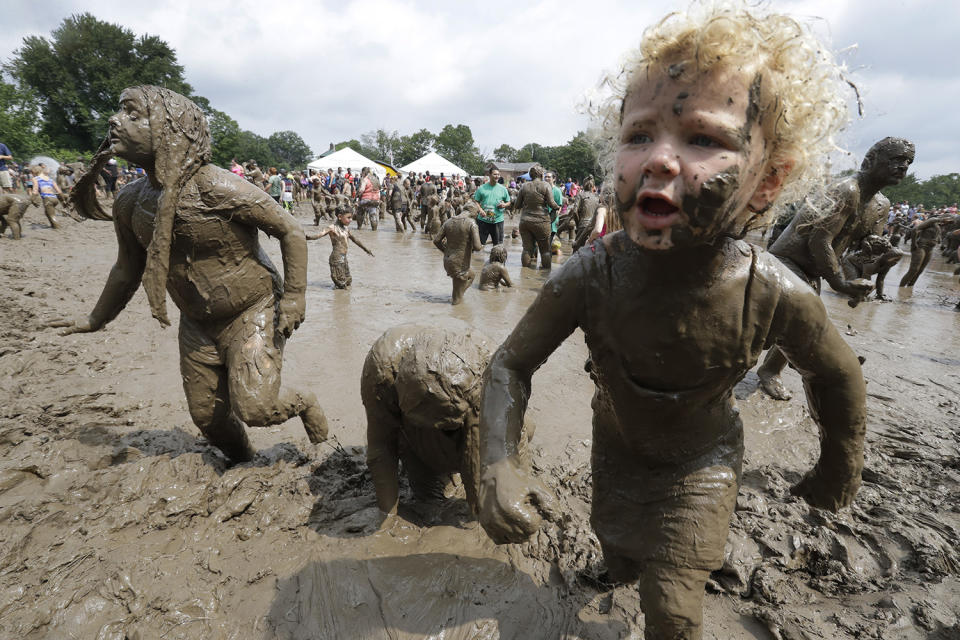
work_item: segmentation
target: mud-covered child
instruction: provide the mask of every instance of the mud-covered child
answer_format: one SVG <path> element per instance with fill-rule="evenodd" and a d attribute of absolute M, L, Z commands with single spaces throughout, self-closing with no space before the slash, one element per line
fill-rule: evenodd
<path fill-rule="evenodd" d="M 307 240 L 315 240 L 329 235 L 332 245 L 332 251 L 329 258 L 330 275 L 336 289 L 345 289 L 351 287 L 352 279 L 347 258 L 348 240 L 353 242 L 371 256 L 375 256 L 356 236 L 351 233 L 349 227 L 353 214 L 339 206 L 336 211 L 336 222 L 317 234 L 306 234 Z"/>
<path fill-rule="evenodd" d="M 482 269 L 478 286 L 480 290 L 484 291 L 497 289 L 502 285 L 508 287 L 512 287 L 512 283 L 505 265 L 507 254 L 506 248 L 501 243 L 491 248 L 488 261 Z"/>
<path fill-rule="evenodd" d="M 527 471 L 516 456 L 533 374 L 578 326 L 585 333 L 593 381 L 592 518 L 611 580 L 638 584 L 647 639 L 701 639 L 703 592 L 709 573 L 722 566 L 729 521 L 736 503 L 743 457 L 743 431 L 732 391 L 766 347 L 777 344 L 803 376 L 811 414 L 821 430 L 820 461 L 792 490 L 815 507 L 835 510 L 850 504 L 861 484 L 865 414 L 865 387 L 858 359 L 836 331 L 816 293 L 776 259 L 741 240 L 748 230 L 764 223 L 778 197 L 790 201 L 816 181 L 833 134 L 844 122 L 843 80 L 827 49 L 796 21 L 784 15 L 763 16 L 737 8 L 697 5 L 695 12 L 673 14 L 649 30 L 622 70 L 607 79 L 616 90 L 599 114 L 610 144 L 607 162 L 623 227 L 581 249 L 553 276 L 493 358 L 485 374 L 480 416 L 481 444 L 480 522 L 498 543 L 521 541 L 535 532 L 554 507 L 550 491 Z"/>

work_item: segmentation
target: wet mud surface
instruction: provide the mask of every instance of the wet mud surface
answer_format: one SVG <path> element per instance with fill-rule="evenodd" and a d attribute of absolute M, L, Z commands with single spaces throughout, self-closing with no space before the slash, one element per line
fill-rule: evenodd
<path fill-rule="evenodd" d="M 535 470 L 562 498 L 561 516 L 523 545 L 494 546 L 469 516 L 461 486 L 437 503 L 417 504 L 402 483 L 400 518 L 381 531 L 373 487 L 365 462 L 365 421 L 359 377 L 369 347 L 387 328 L 406 322 L 437 324 L 463 320 L 500 343 L 532 301 L 545 276 L 520 266 L 520 244 L 508 238 L 519 219 L 507 220 L 507 266 L 516 287 L 467 297 L 463 305 L 450 306 L 449 280 L 430 240 L 419 232 L 401 235 L 388 228 L 355 232 L 379 258 L 353 264 L 353 289 L 336 291 L 330 282 L 326 246 L 310 243 L 306 321 L 287 344 L 284 379 L 317 394 L 330 422 L 330 441 L 310 445 L 298 421 L 248 431 L 258 454 L 252 462 L 228 468 L 222 455 L 204 441 L 189 419 L 179 376 L 176 333 L 153 321 L 142 289 L 116 321 L 99 333 L 62 337 L 41 325 L 52 317 L 89 313 L 116 255 L 112 224 L 64 219 L 61 231 L 49 230 L 40 209 L 26 211 L 22 241 L 0 240 L 0 445 L 0 638 L 578 638 L 585 639 L 642 638 L 643 620 L 634 590 L 603 584 L 599 547 L 589 528 L 590 381 L 583 369 L 587 349 L 578 330 L 535 375 L 528 418 L 538 426 L 532 448 Z M 960 637 L 960 342 L 955 304 L 960 293 L 950 267 L 937 255 L 912 291 L 895 288 L 907 265 L 893 267 L 886 291 L 895 301 L 848 308 L 845 297 L 823 292 L 830 316 L 864 363 L 868 397 L 867 445 L 863 487 L 853 506 L 836 515 L 810 508 L 787 490 L 817 458 L 817 438 L 796 372 L 787 369 L 783 380 L 795 398 L 779 403 L 758 392 L 753 372 L 736 389 L 745 427 L 746 451 L 743 479 L 728 541 L 726 567 L 712 576 L 705 606 L 705 637 L 730 639 L 907 638 L 943 640 Z M 473 256 L 474 270 L 482 267 L 490 246 Z M 276 242 L 261 238 L 272 258 L 280 259 Z M 297 217 L 312 224 L 312 209 L 303 203 Z"/>

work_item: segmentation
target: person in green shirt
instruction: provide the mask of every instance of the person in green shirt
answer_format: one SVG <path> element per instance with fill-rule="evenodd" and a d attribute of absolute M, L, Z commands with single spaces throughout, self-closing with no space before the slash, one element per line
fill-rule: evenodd
<path fill-rule="evenodd" d="M 510 204 L 510 196 L 506 187 L 499 183 L 500 173 L 496 167 L 490 167 L 488 171 L 488 182 L 478 187 L 473 196 L 474 200 L 479 203 L 483 210 L 483 214 L 478 214 L 477 221 L 481 246 L 485 244 L 488 237 L 492 237 L 494 246 L 502 244 L 504 236 L 503 230 L 504 224 L 504 208 Z"/>
<path fill-rule="evenodd" d="M 282 191 L 282 180 L 278 174 L 276 167 L 270 167 L 269 172 L 269 177 L 267 181 L 267 189 L 268 195 L 272 198 L 279 204 Z"/>
<path fill-rule="evenodd" d="M 556 172 L 548 172 L 545 176 L 545 181 L 551 186 L 553 197 L 555 202 L 560 205 L 560 208 L 552 212 L 551 229 L 551 241 L 557 233 L 559 217 L 562 211 L 564 201 L 562 189 L 555 184 L 556 180 Z"/>

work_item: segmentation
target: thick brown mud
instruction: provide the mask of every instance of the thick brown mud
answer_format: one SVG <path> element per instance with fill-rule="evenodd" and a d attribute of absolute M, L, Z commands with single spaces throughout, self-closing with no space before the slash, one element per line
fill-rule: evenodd
<path fill-rule="evenodd" d="M 355 260 L 351 290 L 335 290 L 330 280 L 326 245 L 310 243 L 306 321 L 286 345 L 284 380 L 317 394 L 330 422 L 330 441 L 310 445 L 298 421 L 248 431 L 258 454 L 252 462 L 228 468 L 222 455 L 202 439 L 187 414 L 178 365 L 176 333 L 153 321 L 142 289 L 119 317 L 102 332 L 61 337 L 42 325 L 50 318 L 90 312 L 116 255 L 112 224 L 64 219 L 61 231 L 49 229 L 40 209 L 30 206 L 23 220 L 23 240 L 0 239 L 0 535 L 0 638 L 583 638 L 642 638 L 643 620 L 633 589 L 604 585 L 602 560 L 588 521 L 591 381 L 582 367 L 588 353 L 578 330 L 534 376 L 528 419 L 537 425 L 531 452 L 536 472 L 561 496 L 560 516 L 524 545 L 493 546 L 470 516 L 460 486 L 446 501 L 417 505 L 406 483 L 401 485 L 400 518 L 378 532 L 379 512 L 365 460 L 366 419 L 360 397 L 360 373 L 369 347 L 388 327 L 411 322 L 443 326 L 452 319 L 467 322 L 497 342 L 505 338 L 543 283 L 544 274 L 520 267 L 520 241 L 508 239 L 519 219 L 507 220 L 508 269 L 515 287 L 467 295 L 463 304 L 453 307 L 441 257 L 425 234 L 354 230 L 378 258 Z M 853 506 L 836 515 L 812 509 L 788 491 L 817 458 L 817 434 L 807 411 L 798 374 L 788 369 L 783 380 L 795 398 L 779 403 L 758 392 L 753 372 L 736 389 L 745 427 L 746 457 L 723 570 L 712 575 L 705 607 L 705 637 L 729 639 L 894 638 L 943 640 L 958 637 L 960 608 L 960 348 L 957 280 L 938 254 L 912 291 L 894 287 L 907 268 L 902 260 L 887 278 L 890 303 L 866 302 L 851 310 L 843 297 L 824 291 L 829 315 L 864 362 L 868 396 L 867 448 L 863 487 Z M 473 256 L 473 269 L 481 269 L 490 246 Z M 280 259 L 276 242 L 261 238 L 272 258 Z M 312 224 L 312 208 L 302 204 L 299 219 Z"/>

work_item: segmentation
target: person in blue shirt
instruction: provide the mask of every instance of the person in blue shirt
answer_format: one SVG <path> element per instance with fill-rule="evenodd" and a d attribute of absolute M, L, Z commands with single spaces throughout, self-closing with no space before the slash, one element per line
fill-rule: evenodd
<path fill-rule="evenodd" d="M 14 161 L 10 149 L 4 143 L 0 142 L 0 192 L 13 193 L 13 187 L 12 178 L 7 165 L 7 161 Z"/>

